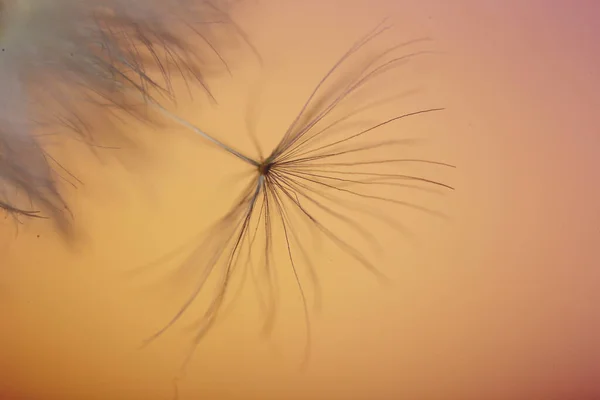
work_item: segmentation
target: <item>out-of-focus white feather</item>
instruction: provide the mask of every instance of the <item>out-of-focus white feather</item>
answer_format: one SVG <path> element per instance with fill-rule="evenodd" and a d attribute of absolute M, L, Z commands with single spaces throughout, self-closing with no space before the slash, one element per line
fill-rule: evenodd
<path fill-rule="evenodd" d="M 216 26 L 221 28 L 230 22 L 223 4 L 217 0 L 0 0 L 0 207 L 12 214 L 38 215 L 32 212 L 38 210 L 58 216 L 63 214 L 65 205 L 56 186 L 53 170 L 47 156 L 35 137 L 36 127 L 52 125 L 66 131 L 86 136 L 86 140 L 95 141 L 102 130 L 94 130 L 94 120 L 103 119 L 102 112 L 126 112 L 144 118 L 149 116 L 139 110 L 145 99 L 157 104 L 175 97 L 171 84 L 172 75 L 182 76 L 188 82 L 194 81 L 208 90 L 204 77 L 207 51 L 217 55 L 211 34 Z"/>

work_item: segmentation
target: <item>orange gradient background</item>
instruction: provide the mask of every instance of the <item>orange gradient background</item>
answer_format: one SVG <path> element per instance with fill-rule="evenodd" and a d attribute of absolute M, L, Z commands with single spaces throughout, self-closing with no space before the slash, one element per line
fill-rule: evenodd
<path fill-rule="evenodd" d="M 600 54 L 598 48 L 600 5 L 593 1 L 398 1 L 368 0 L 286 1 L 264 0 L 239 3 L 233 14 L 263 58 L 263 68 L 247 50 L 230 50 L 232 76 L 216 77 L 211 84 L 220 106 L 211 106 L 200 93 L 193 104 L 182 101 L 181 113 L 227 142 L 249 149 L 245 109 L 250 102 L 255 126 L 266 146 L 272 146 L 322 75 L 353 42 L 387 16 L 396 28 L 387 45 L 430 35 L 437 54 L 417 64 L 401 79 L 390 82 L 399 92 L 415 87 L 424 89 L 418 104 L 448 109 L 430 120 L 399 125 L 428 136 L 422 154 L 458 165 L 442 177 L 457 190 L 432 202 L 449 216 L 448 221 L 404 211 L 402 215 L 413 234 L 410 240 L 386 231 L 379 234 L 387 253 L 380 265 L 394 280 L 385 288 L 338 253 L 325 254 L 319 275 L 323 289 L 323 308 L 312 317 L 313 339 L 310 363 L 304 371 L 297 370 L 304 343 L 304 327 L 293 282 L 281 283 L 285 301 L 271 337 L 260 336 L 260 316 L 252 294 L 243 294 L 229 314 L 204 339 L 178 388 L 181 399 L 334 400 L 402 399 L 415 400 L 475 400 L 600 399 L 600 186 L 596 185 L 600 163 Z M 84 233 L 74 245 L 66 245 L 47 222 L 31 222 L 16 229 L 7 221 L 0 232 L 0 399 L 155 400 L 173 397 L 173 379 L 190 343 L 192 314 L 150 346 L 140 350 L 141 342 L 165 323 L 179 307 L 191 287 L 184 277 L 174 277 L 159 266 L 139 275 L 127 271 L 153 261 L 197 235 L 226 210 L 237 194 L 230 184 L 241 170 L 229 166 L 231 159 L 180 129 L 165 135 L 147 132 L 145 150 L 97 163 L 85 152 L 70 152 L 62 157 L 86 184 L 69 192 L 77 225 Z"/>

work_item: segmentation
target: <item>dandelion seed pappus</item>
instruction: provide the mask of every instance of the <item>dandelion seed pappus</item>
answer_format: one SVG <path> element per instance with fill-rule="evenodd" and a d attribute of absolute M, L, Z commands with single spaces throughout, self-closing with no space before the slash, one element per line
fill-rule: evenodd
<path fill-rule="evenodd" d="M 455 168 L 451 164 L 425 159 L 390 156 L 394 148 L 401 148 L 411 141 L 405 138 L 383 139 L 376 137 L 380 131 L 409 119 L 420 118 L 443 111 L 441 107 L 414 109 L 363 125 L 347 123 L 367 107 L 336 115 L 346 104 L 356 101 L 360 92 L 378 79 L 385 80 L 386 74 L 427 52 L 397 53 L 420 41 L 413 41 L 394 46 L 378 53 L 351 73 L 340 73 L 342 67 L 353 62 L 363 49 L 391 28 L 384 22 L 354 43 L 320 80 L 273 150 L 265 157 L 257 145 L 258 156 L 254 157 L 215 138 L 191 124 L 187 125 L 202 137 L 212 142 L 254 170 L 252 177 L 231 208 L 208 229 L 179 268 L 197 272 L 190 295 L 174 316 L 145 343 L 151 343 L 177 323 L 190 308 L 211 279 L 218 281 L 216 291 L 195 323 L 191 346 L 182 366 L 183 371 L 200 343 L 222 313 L 227 299 L 237 296 L 237 290 L 232 290 L 232 282 L 235 277 L 250 275 L 256 284 L 256 275 L 261 274 L 266 289 L 257 296 L 265 312 L 264 329 L 268 332 L 273 326 L 277 312 L 279 293 L 277 277 L 284 268 L 289 268 L 302 304 L 306 337 L 303 365 L 308 362 L 311 348 L 311 321 L 305 284 L 310 283 L 315 291 L 315 304 L 319 302 L 318 260 L 311 256 L 310 240 L 327 242 L 382 281 L 386 281 L 386 277 L 356 243 L 350 242 L 344 235 L 349 232 L 369 242 L 377 242 L 377 238 L 361 222 L 361 218 L 373 218 L 398 230 L 401 225 L 393 216 L 383 214 L 379 209 L 382 203 L 439 216 L 444 214 L 407 200 L 400 195 L 391 195 L 375 189 L 383 187 L 453 190 L 452 186 L 420 175 L 397 172 L 400 167 L 408 165 L 421 165 L 433 168 Z M 280 243 L 286 258 L 275 262 L 273 252 Z M 326 219 L 337 220 L 344 228 L 340 230 L 330 226 Z M 301 226 L 314 237 L 300 236 Z M 300 278 L 300 266 L 309 283 Z"/>

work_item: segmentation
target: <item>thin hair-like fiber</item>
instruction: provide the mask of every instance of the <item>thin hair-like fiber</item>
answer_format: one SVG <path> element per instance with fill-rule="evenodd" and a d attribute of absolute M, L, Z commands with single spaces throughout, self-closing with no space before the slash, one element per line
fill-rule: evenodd
<path fill-rule="evenodd" d="M 231 283 L 235 277 L 243 282 L 250 276 L 256 285 L 260 303 L 266 313 L 264 328 L 267 332 L 272 328 L 278 307 L 277 279 L 283 270 L 274 258 L 274 248 L 280 242 L 302 303 L 307 336 L 304 364 L 310 353 L 310 317 L 307 294 L 301 275 L 313 285 L 316 305 L 320 302 L 317 266 L 304 233 L 312 236 L 313 243 L 323 239 L 384 282 L 387 277 L 362 250 L 361 242 L 378 247 L 378 237 L 362 225 L 363 218 L 371 218 L 398 231 L 403 231 L 403 223 L 379 210 L 379 205 L 389 204 L 443 217 L 442 213 L 406 200 L 398 190 L 419 190 L 426 192 L 453 190 L 451 186 L 437 180 L 398 170 L 413 165 L 437 168 L 455 168 L 451 164 L 401 155 L 413 140 L 406 137 L 387 139 L 381 135 L 408 119 L 425 117 L 442 111 L 440 107 L 414 109 L 379 120 L 356 120 L 358 115 L 381 104 L 377 101 L 365 105 L 360 99 L 363 90 L 415 58 L 430 52 L 422 51 L 398 52 L 423 41 L 416 40 L 391 47 L 370 57 L 351 72 L 341 72 L 365 55 L 367 47 L 391 27 L 384 21 L 354 44 L 323 77 L 272 151 L 264 157 L 257 140 L 252 138 L 259 156 L 254 158 L 211 137 L 213 141 L 252 169 L 252 176 L 231 209 L 215 222 L 178 268 L 179 273 L 192 274 L 194 286 L 186 301 L 167 323 L 146 341 L 146 345 L 157 339 L 182 318 L 213 279 L 216 283 L 216 291 L 201 315 L 193 325 L 194 333 L 189 351 L 182 365 L 180 380 L 197 346 L 222 313 L 229 294 L 235 299 L 240 291 L 231 292 Z M 336 220 L 345 227 L 341 230 L 329 227 L 324 218 Z M 206 137 L 205 133 L 190 124 L 197 133 Z M 357 243 L 350 241 L 349 237 L 358 238 Z M 300 272 L 301 262 L 306 268 Z"/>

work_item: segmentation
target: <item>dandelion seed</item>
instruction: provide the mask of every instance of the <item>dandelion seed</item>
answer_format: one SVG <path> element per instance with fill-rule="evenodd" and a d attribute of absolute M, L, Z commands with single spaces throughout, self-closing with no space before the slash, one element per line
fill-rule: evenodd
<path fill-rule="evenodd" d="M 273 151 L 267 157 L 255 159 L 221 142 L 190 124 L 183 122 L 200 135 L 218 145 L 254 170 L 254 175 L 231 209 L 212 226 L 179 270 L 196 272 L 194 288 L 187 300 L 169 322 L 145 342 L 150 343 L 164 333 L 182 318 L 212 278 L 217 280 L 217 290 L 195 325 L 191 349 L 183 363 L 182 374 L 199 343 L 221 314 L 234 276 L 255 275 L 257 257 L 259 270 L 267 291 L 260 296 L 261 303 L 266 307 L 265 330 L 269 331 L 274 323 L 278 302 L 277 275 L 283 268 L 282 264 L 274 265 L 273 251 L 277 241 L 282 242 L 302 305 L 307 332 L 306 363 L 310 348 L 310 317 L 307 292 L 299 268 L 305 267 L 303 272 L 315 289 L 315 303 L 319 303 L 319 285 L 316 261 L 311 258 L 306 237 L 300 237 L 299 228 L 309 229 L 312 235 L 326 240 L 351 259 L 383 281 L 386 277 L 363 252 L 326 222 L 324 217 L 340 222 L 344 230 L 376 244 L 378 239 L 361 224 L 359 218 L 372 217 L 399 230 L 401 225 L 392 217 L 378 213 L 379 205 L 387 203 L 436 215 L 440 214 L 396 196 L 382 194 L 374 189 L 381 186 L 402 187 L 429 187 L 452 190 L 451 186 L 426 177 L 397 172 L 399 166 L 414 164 L 453 168 L 450 164 L 428 160 L 387 156 L 392 150 L 411 142 L 406 139 L 382 140 L 377 134 L 410 118 L 423 117 L 444 110 L 440 108 L 420 109 L 393 116 L 361 128 L 342 126 L 352 117 L 358 114 L 360 110 L 338 117 L 333 116 L 362 89 L 395 68 L 422 53 L 393 55 L 404 46 L 395 46 L 373 58 L 361 69 L 352 75 L 339 76 L 341 67 L 389 28 L 383 23 L 355 43 L 326 74 L 316 87 Z"/>

